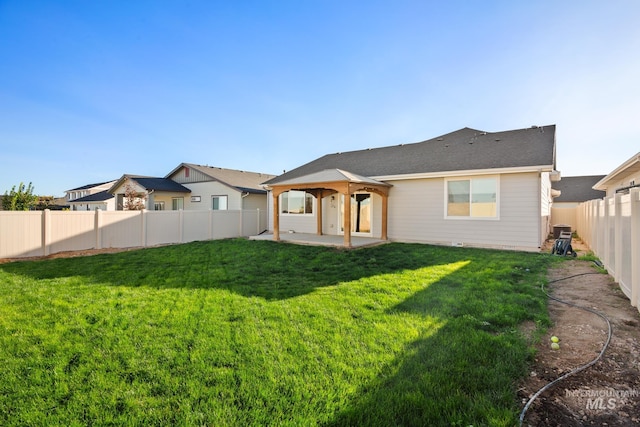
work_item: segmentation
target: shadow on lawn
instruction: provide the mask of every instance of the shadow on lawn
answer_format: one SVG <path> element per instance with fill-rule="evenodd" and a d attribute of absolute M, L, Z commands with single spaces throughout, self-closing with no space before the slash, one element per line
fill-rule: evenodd
<path fill-rule="evenodd" d="M 412 313 L 436 320 L 440 325 L 435 331 L 425 333 L 407 345 L 404 351 L 371 382 L 360 388 L 351 403 L 324 426 L 331 427 L 358 425 L 384 426 L 391 425 L 415 426 L 490 425 L 514 425 L 518 413 L 514 381 L 525 374 L 530 355 L 527 342 L 517 329 L 524 320 L 547 323 L 545 299 L 537 285 L 538 274 L 545 271 L 545 259 L 532 257 L 532 269 L 521 268 L 505 259 L 506 268 L 496 272 L 493 265 L 470 276 L 466 265 L 411 296 L 387 311 Z M 493 269 L 495 281 L 487 278 Z"/>
<path fill-rule="evenodd" d="M 226 289 L 237 294 L 250 297 L 257 296 L 269 300 L 289 298 L 309 293 L 315 289 L 382 274 L 452 262 L 468 258 L 469 250 L 460 250 L 417 244 L 389 244 L 375 247 L 351 250 L 278 243 L 269 241 L 252 241 L 241 239 L 234 239 L 191 243 L 84 257 L 31 261 L 22 261 L 0 265 L 0 269 L 8 273 L 24 275 L 39 280 L 73 277 L 85 278 L 85 284 L 108 284 L 114 286 L 164 288 Z"/>

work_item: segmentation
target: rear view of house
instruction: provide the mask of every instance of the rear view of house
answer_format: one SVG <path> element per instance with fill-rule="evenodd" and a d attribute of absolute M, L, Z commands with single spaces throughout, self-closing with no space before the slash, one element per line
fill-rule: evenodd
<path fill-rule="evenodd" d="M 277 240 L 281 229 L 294 232 L 343 235 L 345 245 L 350 247 L 350 235 L 359 235 L 405 242 L 421 242 L 435 244 L 538 251 L 549 233 L 552 196 L 551 181 L 559 179 L 555 156 L 555 125 L 499 132 L 487 132 L 466 128 L 421 142 L 341 153 L 329 154 L 265 182 L 271 192 L 271 228 Z"/>

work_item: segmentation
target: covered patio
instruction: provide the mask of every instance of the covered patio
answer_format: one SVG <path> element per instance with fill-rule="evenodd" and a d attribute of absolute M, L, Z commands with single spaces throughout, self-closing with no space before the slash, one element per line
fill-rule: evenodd
<path fill-rule="evenodd" d="M 344 247 L 344 240 L 342 235 L 322 235 L 306 233 L 282 233 L 280 236 L 279 241 L 302 245 L 323 246 L 340 247 Z M 356 248 L 372 246 L 388 243 L 390 241 L 375 238 L 355 236 L 351 236 L 351 248 Z M 272 233 L 265 233 L 263 234 L 249 237 L 249 240 L 274 240 L 274 237 Z"/>
<path fill-rule="evenodd" d="M 322 199 L 337 194 L 343 195 L 345 200 L 351 200 L 351 196 L 359 192 L 375 193 L 382 198 L 381 232 L 378 241 L 387 241 L 388 196 L 391 185 L 386 183 L 338 169 L 328 169 L 319 172 L 272 184 L 267 188 L 272 192 L 273 212 L 273 240 L 284 240 L 285 234 L 280 235 L 280 210 L 279 199 L 281 194 L 290 191 L 303 191 L 314 196 L 317 201 L 316 206 L 316 235 L 332 239 L 324 239 L 328 241 L 338 239 L 342 239 L 342 246 L 349 247 L 353 246 L 356 238 L 368 241 L 376 239 L 366 237 L 352 236 L 351 224 L 351 203 L 345 203 L 342 221 L 344 225 L 343 235 L 327 235 L 323 233 L 323 216 Z M 298 233 L 287 233 L 288 238 L 292 234 Z"/>

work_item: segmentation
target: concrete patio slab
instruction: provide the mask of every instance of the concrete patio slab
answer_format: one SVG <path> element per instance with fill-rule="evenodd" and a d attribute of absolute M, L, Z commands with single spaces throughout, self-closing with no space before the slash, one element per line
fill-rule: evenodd
<path fill-rule="evenodd" d="M 322 235 L 302 233 L 280 233 L 280 241 L 282 242 L 306 245 L 341 247 L 344 247 L 344 237 L 341 235 Z M 390 241 L 368 237 L 355 236 L 351 235 L 351 248 L 356 248 L 377 245 L 387 243 Z M 268 234 L 263 234 L 249 237 L 250 240 L 273 240 L 273 234 Z"/>

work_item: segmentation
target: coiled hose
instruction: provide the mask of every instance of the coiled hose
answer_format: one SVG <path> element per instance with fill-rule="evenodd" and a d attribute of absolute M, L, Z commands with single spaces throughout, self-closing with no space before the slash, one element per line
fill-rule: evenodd
<path fill-rule="evenodd" d="M 599 361 L 607 349 L 612 337 L 612 328 L 609 319 L 603 314 L 593 309 L 562 300 L 552 296 L 544 290 L 544 282 L 541 286 L 541 291 L 551 299 L 561 303 L 587 311 L 597 315 L 604 319 L 608 327 L 608 335 L 603 347 L 597 357 L 588 363 L 578 367 L 549 383 L 537 391 L 529 400 L 524 407 L 519 418 L 519 425 L 522 426 L 526 412 L 535 399 L 544 392 L 566 378 L 586 369 Z M 597 272 L 590 272 L 586 273 L 582 273 L 550 281 L 549 284 L 581 276 L 593 274 L 602 274 Z"/>

